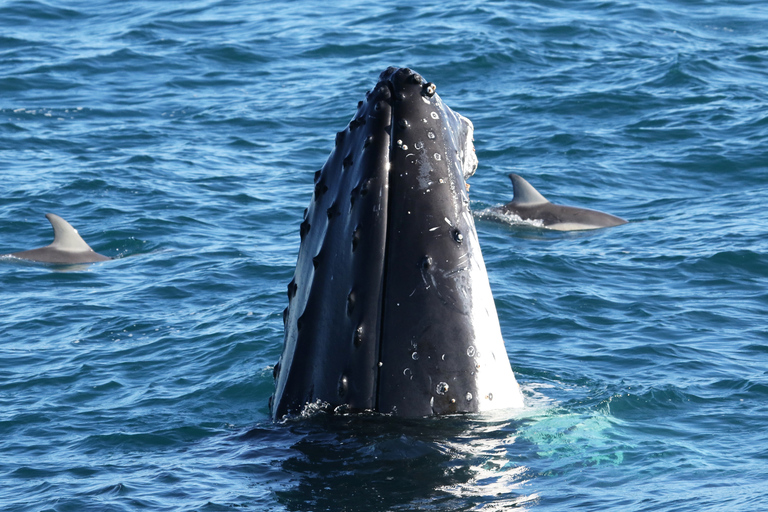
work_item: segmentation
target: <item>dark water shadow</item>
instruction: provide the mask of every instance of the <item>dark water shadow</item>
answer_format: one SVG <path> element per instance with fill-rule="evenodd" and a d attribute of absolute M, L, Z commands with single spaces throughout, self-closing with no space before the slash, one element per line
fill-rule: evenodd
<path fill-rule="evenodd" d="M 466 416 L 406 420 L 379 415 L 355 415 L 345 416 L 320 414 L 311 418 L 282 425 L 298 438 L 280 464 L 283 471 L 289 474 L 292 485 L 275 492 L 277 501 L 289 511 L 344 510 L 348 511 L 433 510 L 474 510 L 492 502 L 494 507 L 512 508 L 530 502 L 532 498 L 524 494 L 522 486 L 532 475 L 518 460 L 526 456 L 516 453 L 515 441 L 517 427 L 513 422 Z"/>

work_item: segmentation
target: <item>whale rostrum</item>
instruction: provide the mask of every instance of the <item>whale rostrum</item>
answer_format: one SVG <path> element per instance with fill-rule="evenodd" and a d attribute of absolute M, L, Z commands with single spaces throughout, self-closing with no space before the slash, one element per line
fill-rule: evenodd
<path fill-rule="evenodd" d="M 40 248 L 8 254 L 1 256 L 11 256 L 22 259 L 37 262 L 63 265 L 89 263 L 110 260 L 111 258 L 97 253 L 86 243 L 78 233 L 67 221 L 55 214 L 47 213 L 46 217 L 50 222 L 54 231 L 54 240 L 50 245 Z"/>
<path fill-rule="evenodd" d="M 533 187 L 530 183 L 520 176 L 514 173 L 509 175 L 513 185 L 513 200 L 507 204 L 489 209 L 503 217 L 513 216 L 520 221 L 528 221 L 547 229 L 562 231 L 586 230 L 617 226 L 628 222 L 619 217 L 599 211 L 563 205 L 557 205 L 550 202 Z"/>
<path fill-rule="evenodd" d="M 509 362 L 473 220 L 465 180 L 477 169 L 472 123 L 444 104 L 433 85 L 408 68 L 387 68 L 359 106 L 349 125 L 336 135 L 335 146 L 323 168 L 316 172 L 312 198 L 300 227 L 301 242 L 294 276 L 287 288 L 289 304 L 284 313 L 285 334 L 282 354 L 274 369 L 275 392 L 270 401 L 273 419 L 301 413 L 309 406 L 346 411 L 373 411 L 407 417 L 473 412 L 522 406 L 523 399 Z"/>

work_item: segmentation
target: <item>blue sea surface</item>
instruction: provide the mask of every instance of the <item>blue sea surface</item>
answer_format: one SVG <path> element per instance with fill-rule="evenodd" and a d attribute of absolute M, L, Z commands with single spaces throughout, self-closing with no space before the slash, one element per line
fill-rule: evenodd
<path fill-rule="evenodd" d="M 768 511 L 768 3 L 757 0 L 607 0 L 318 2 L 5 0 L 0 7 L 0 254 L 48 245 L 52 238 L 47 211 L 65 217 L 95 250 L 116 260 L 76 268 L 0 260 L 0 511 L 312 511 L 499 510 Z M 313 177 L 380 72 L 390 65 L 410 67 L 434 83 L 444 102 L 473 121 L 479 168 L 469 183 L 474 212 L 511 201 L 510 171 L 521 175 L 553 202 L 603 210 L 630 220 L 625 226 L 587 232 L 553 232 L 476 215 L 476 222 L 510 360 L 525 395 L 526 409 L 493 415 L 405 420 L 374 415 L 326 415 L 273 424 L 267 407 L 283 336 L 282 314 L 299 247 L 299 223 L 312 195 Z"/>

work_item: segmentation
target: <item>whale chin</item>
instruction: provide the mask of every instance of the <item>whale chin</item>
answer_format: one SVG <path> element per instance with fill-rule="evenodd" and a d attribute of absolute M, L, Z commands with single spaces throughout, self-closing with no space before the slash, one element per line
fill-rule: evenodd
<path fill-rule="evenodd" d="M 360 104 L 348 126 L 336 135 L 335 147 L 324 166 L 315 175 L 313 195 L 300 228 L 301 244 L 293 280 L 288 285 L 289 304 L 284 313 L 285 333 L 283 352 L 274 372 L 276 387 L 270 403 L 274 420 L 312 410 L 373 411 L 407 417 L 473 412 L 522 406 L 522 395 L 511 370 L 473 220 L 465 180 L 477 169 L 472 123 L 444 104 L 433 85 L 409 69 L 387 68 Z"/>

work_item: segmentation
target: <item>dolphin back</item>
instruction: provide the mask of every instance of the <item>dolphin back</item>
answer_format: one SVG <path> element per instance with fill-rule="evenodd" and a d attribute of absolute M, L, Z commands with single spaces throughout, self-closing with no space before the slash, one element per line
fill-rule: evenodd
<path fill-rule="evenodd" d="M 29 261 L 54 264 L 71 264 L 90 263 L 108 260 L 112 259 L 97 253 L 86 243 L 78 233 L 67 221 L 55 214 L 49 213 L 45 215 L 51 224 L 54 231 L 54 241 L 49 245 L 41 248 L 13 253 L 9 255 Z"/>
<path fill-rule="evenodd" d="M 548 229 L 564 231 L 586 230 L 617 226 L 628 222 L 624 219 L 610 214 L 594 210 L 570 206 L 552 204 L 527 181 L 517 174 L 509 174 L 514 188 L 513 200 L 500 208 L 493 208 L 506 214 L 511 214 L 517 217 L 522 221 L 531 221 Z"/>

